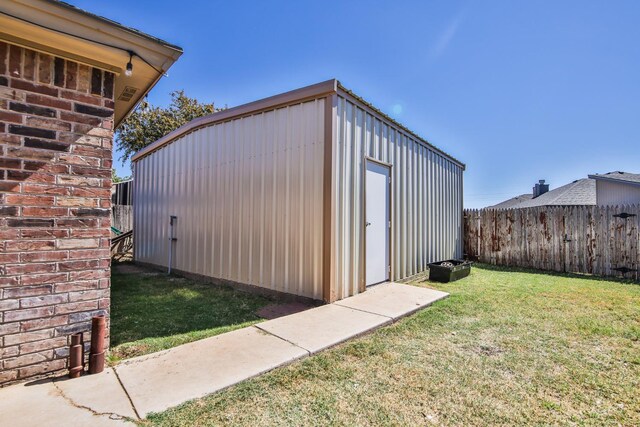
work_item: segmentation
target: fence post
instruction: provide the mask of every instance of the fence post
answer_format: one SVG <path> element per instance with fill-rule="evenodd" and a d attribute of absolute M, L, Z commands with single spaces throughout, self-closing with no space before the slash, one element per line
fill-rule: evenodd
<path fill-rule="evenodd" d="M 476 218 L 477 226 L 476 230 L 477 242 L 477 250 L 476 255 L 479 262 L 481 260 L 480 251 L 481 246 L 480 237 L 481 232 L 480 231 L 481 218 L 480 215 L 481 210 L 478 210 L 476 214 Z"/>

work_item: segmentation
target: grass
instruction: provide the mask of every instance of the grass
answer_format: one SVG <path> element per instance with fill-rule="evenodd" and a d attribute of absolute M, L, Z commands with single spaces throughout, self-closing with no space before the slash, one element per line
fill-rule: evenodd
<path fill-rule="evenodd" d="M 270 303 L 266 298 L 227 288 L 198 283 L 184 278 L 170 277 L 156 271 L 144 269 L 126 263 L 114 266 L 111 287 L 111 339 L 110 362 L 115 363 L 120 360 L 162 350 L 193 341 L 227 332 L 256 323 L 260 320 L 256 313 L 258 309 Z"/>
<path fill-rule="evenodd" d="M 640 425 L 640 285 L 627 283 L 524 271 L 512 271 L 476 266 L 468 278 L 449 284 L 419 283 L 452 293 L 450 297 L 415 315 L 361 338 L 205 398 L 193 401 L 160 414 L 152 414 L 143 424 L 167 426 L 351 425 Z"/>

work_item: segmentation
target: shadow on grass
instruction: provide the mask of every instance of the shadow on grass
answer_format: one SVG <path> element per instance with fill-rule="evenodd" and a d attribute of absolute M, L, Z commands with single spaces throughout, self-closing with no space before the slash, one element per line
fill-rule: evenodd
<path fill-rule="evenodd" d="M 258 322 L 260 318 L 256 315 L 256 311 L 270 303 L 269 299 L 230 288 L 200 283 L 174 276 L 169 276 L 154 270 L 142 268 L 126 263 L 113 266 L 111 282 L 111 347 L 116 359 L 135 356 L 172 347 L 176 345 L 219 334 Z"/>
<path fill-rule="evenodd" d="M 604 282 L 610 282 L 622 284 L 627 284 L 640 286 L 640 282 L 636 281 L 632 279 L 600 276 L 576 273 L 567 273 L 548 270 L 541 270 L 512 266 L 506 266 L 478 263 L 474 263 L 472 268 L 476 268 L 489 271 L 506 272 L 515 272 L 539 275 L 544 275 L 558 277 L 571 278 Z"/>

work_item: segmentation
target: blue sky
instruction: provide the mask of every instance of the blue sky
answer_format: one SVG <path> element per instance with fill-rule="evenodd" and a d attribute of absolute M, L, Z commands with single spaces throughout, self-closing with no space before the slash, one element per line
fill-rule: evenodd
<path fill-rule="evenodd" d="M 465 207 L 482 207 L 528 191 L 538 179 L 546 179 L 553 189 L 588 174 L 620 170 L 640 173 L 640 1 L 372 1 L 166 1 L 70 0 L 75 5 L 180 45 L 186 52 L 149 96 L 150 102 L 166 106 L 171 90 L 184 89 L 189 96 L 220 105 L 234 106 L 333 77 L 445 151 L 465 162 Z M 119 174 L 128 174 L 128 167 L 116 162 Z"/>

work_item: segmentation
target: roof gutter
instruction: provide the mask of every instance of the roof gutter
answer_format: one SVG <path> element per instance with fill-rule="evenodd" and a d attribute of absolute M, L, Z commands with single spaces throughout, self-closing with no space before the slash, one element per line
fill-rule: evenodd
<path fill-rule="evenodd" d="M 640 182 L 625 180 L 612 178 L 600 175 L 588 175 L 588 177 L 595 180 L 599 180 L 603 181 L 616 183 L 629 185 L 636 186 L 640 186 Z"/>
<path fill-rule="evenodd" d="M 182 52 L 182 48 L 174 44 L 172 44 L 164 40 L 148 34 L 130 27 L 125 26 L 117 22 L 104 17 L 79 8 L 66 2 L 57 0 L 43 0 L 46 2 L 57 7 L 61 7 L 70 11 L 99 21 L 135 36 L 144 38 L 153 43 L 162 45 L 165 47 Z"/>

